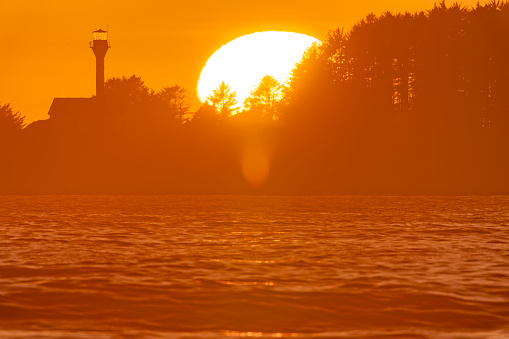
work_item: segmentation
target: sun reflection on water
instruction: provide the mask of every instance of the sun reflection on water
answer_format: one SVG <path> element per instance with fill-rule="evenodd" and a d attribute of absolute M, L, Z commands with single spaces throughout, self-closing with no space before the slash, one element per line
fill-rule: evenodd
<path fill-rule="evenodd" d="M 274 283 L 272 282 L 266 282 L 246 281 L 232 281 L 216 280 L 216 282 L 227 285 L 231 285 L 250 286 L 274 286 Z"/>
<path fill-rule="evenodd" d="M 304 336 L 309 337 L 314 337 L 317 335 L 313 333 L 290 333 L 276 332 L 272 333 L 268 332 L 251 332 L 233 331 L 225 330 L 227 331 L 222 331 L 222 335 L 229 337 L 261 337 L 272 338 L 295 337 L 300 337 Z"/>

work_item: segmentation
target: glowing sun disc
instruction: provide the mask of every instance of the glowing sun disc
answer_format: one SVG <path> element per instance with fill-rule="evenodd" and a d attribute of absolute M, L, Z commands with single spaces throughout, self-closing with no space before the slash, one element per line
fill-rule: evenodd
<path fill-rule="evenodd" d="M 284 83 L 289 79 L 291 71 L 302 58 L 304 51 L 314 43 L 320 41 L 315 38 L 304 34 L 276 31 L 268 31 L 245 35 L 231 41 L 217 50 L 208 60 L 200 75 L 197 88 L 199 98 L 203 103 L 218 85 L 223 81 L 230 86 L 232 91 L 236 91 L 238 104 L 240 106 L 258 84 L 263 76 L 270 75 L 276 78 L 279 82 Z"/>

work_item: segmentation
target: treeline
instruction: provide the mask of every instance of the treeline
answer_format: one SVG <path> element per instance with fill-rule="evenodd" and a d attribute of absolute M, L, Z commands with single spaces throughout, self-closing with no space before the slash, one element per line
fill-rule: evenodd
<path fill-rule="evenodd" d="M 379 124 L 415 124 L 447 128 L 468 127 L 498 128 L 506 126 L 509 103 L 509 66 L 507 62 L 509 54 L 509 6 L 507 2 L 495 1 L 471 9 L 455 4 L 448 8 L 443 1 L 427 12 L 396 14 L 388 12 L 378 16 L 371 14 L 357 24 L 348 33 L 341 30 L 331 31 L 323 44 L 311 50 L 299 67 L 295 70 L 291 90 L 293 102 L 299 105 L 312 95 L 329 108 L 334 96 L 342 96 L 333 109 L 346 105 L 361 115 L 369 115 L 369 121 Z"/>
<path fill-rule="evenodd" d="M 387 12 L 379 16 L 370 14 L 347 32 L 340 29 L 330 32 L 323 44 L 310 50 L 294 72 L 285 112 L 289 125 L 287 147 L 300 143 L 302 161 L 305 168 L 310 163 L 319 164 L 312 169 L 295 174 L 294 183 L 304 178 L 315 178 L 309 189 L 320 187 L 321 191 L 375 192 L 386 193 L 500 193 L 508 190 L 509 119 L 509 2 L 493 1 L 483 5 L 467 8 L 457 4 L 448 7 L 442 1 L 426 12 L 398 14 Z M 287 159 L 284 167 L 299 167 L 296 159 Z M 337 175 L 349 179 L 330 180 Z M 300 137 L 294 137 L 297 131 L 302 131 Z"/>
<path fill-rule="evenodd" d="M 190 92 L 179 85 L 168 86 L 156 91 L 146 86 L 140 77 L 134 75 L 129 77 L 111 78 L 106 81 L 103 96 L 99 98 L 69 100 L 65 102 L 65 111 L 53 111 L 50 119 L 34 122 L 23 129 L 24 124 L 11 125 L 13 133 L 0 135 L 2 165 L 0 169 L 0 193 L 72 194 L 77 193 L 103 194 L 162 193 L 244 193 L 255 192 L 266 183 L 268 172 L 256 174 L 257 160 L 268 161 L 269 148 L 275 147 L 275 136 L 279 125 L 275 124 L 275 91 L 281 92 L 282 87 L 273 77 L 264 77 L 249 99 L 248 109 L 239 109 L 235 93 L 224 82 L 196 112 L 190 112 Z M 255 170 L 254 176 L 242 170 L 248 153 L 247 161 Z M 87 105 L 85 113 L 80 105 Z"/>
<path fill-rule="evenodd" d="M 417 13 L 369 15 L 348 31 L 338 29 L 330 32 L 322 44 L 311 47 L 295 69 L 289 84 L 281 84 L 269 76 L 263 78 L 245 102 L 238 104 L 235 93 L 223 82 L 196 112 L 190 112 L 190 99 L 188 91 L 177 85 L 157 91 L 147 88 L 138 76 L 115 78 L 107 80 L 100 113 L 91 115 L 91 124 L 58 124 L 51 120 L 35 122 L 23 130 L 23 118 L 16 113 L 18 136 L 2 137 L 4 166 L 0 169 L 2 193 L 236 193 L 299 194 L 454 194 L 509 193 L 509 74 L 509 2 L 494 1 L 468 9 L 458 4 L 447 7 L 443 1 L 427 11 Z"/>

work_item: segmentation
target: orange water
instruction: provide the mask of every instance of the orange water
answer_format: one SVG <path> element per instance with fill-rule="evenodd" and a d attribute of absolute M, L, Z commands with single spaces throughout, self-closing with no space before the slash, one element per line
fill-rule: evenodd
<path fill-rule="evenodd" d="M 262 337 L 419 338 L 509 338 L 509 197 L 265 197 L 209 196 L 52 196 L 15 197 L 0 197 L 0 338 L 179 338 Z"/>

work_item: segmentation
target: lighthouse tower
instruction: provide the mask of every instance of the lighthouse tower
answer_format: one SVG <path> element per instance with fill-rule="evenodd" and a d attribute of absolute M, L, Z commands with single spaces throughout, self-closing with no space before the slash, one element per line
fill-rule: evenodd
<path fill-rule="evenodd" d="M 108 32 L 101 29 L 93 32 L 93 40 L 90 45 L 96 57 L 96 97 L 100 97 L 103 95 L 104 87 L 104 59 L 107 52 L 110 47 L 108 40 Z"/>
<path fill-rule="evenodd" d="M 48 113 L 52 122 L 61 126 L 77 128 L 84 126 L 90 126 L 92 122 L 97 122 L 97 115 L 90 115 L 96 112 L 102 112 L 103 100 L 95 100 L 102 97 L 104 92 L 104 58 L 110 46 L 108 42 L 108 32 L 101 29 L 93 32 L 93 40 L 90 45 L 96 57 L 96 98 L 54 98 Z"/>

